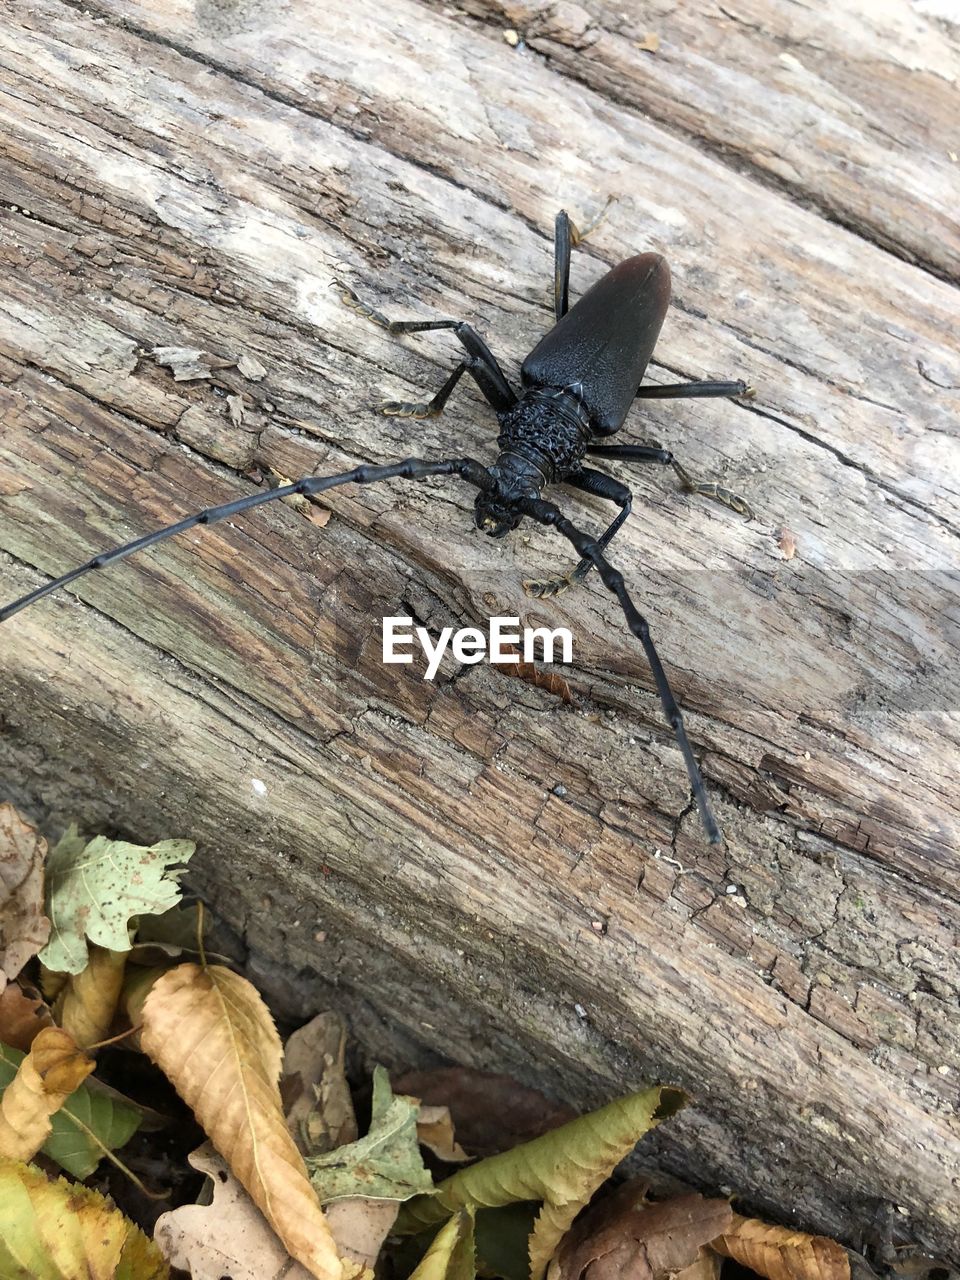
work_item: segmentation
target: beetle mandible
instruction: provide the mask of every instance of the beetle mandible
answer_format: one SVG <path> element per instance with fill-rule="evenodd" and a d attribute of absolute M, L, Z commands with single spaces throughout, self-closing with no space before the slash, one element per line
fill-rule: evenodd
<path fill-rule="evenodd" d="M 685 490 L 707 496 L 750 518 L 748 503 L 715 481 L 695 481 L 669 451 L 652 444 L 610 445 L 597 442 L 619 431 L 635 398 L 746 397 L 753 392 L 742 380 L 640 386 L 670 304 L 670 272 L 664 257 L 648 252 L 629 258 L 607 272 L 573 307 L 568 306 L 571 250 L 595 227 L 599 218 L 581 233 L 563 210 L 555 221 L 554 276 L 555 323 L 521 364 L 521 394 L 514 392 L 483 338 L 466 322 L 447 319 L 431 321 L 392 321 L 362 301 L 353 290 L 334 280 L 345 303 L 392 334 L 450 329 L 465 349 L 465 357 L 430 401 L 388 402 L 381 407 L 387 415 L 418 418 L 439 415 L 464 372 L 471 375 L 500 420 L 499 455 L 489 468 L 469 457 L 435 460 L 408 458 L 391 465 L 365 464 L 331 477 L 310 477 L 208 509 L 105 552 L 0 609 L 0 622 L 94 569 L 99 569 L 199 525 L 210 524 L 289 495 L 313 496 L 340 485 L 400 478 L 420 480 L 432 476 L 457 476 L 476 488 L 475 525 L 497 539 L 516 529 L 524 517 L 557 530 L 576 549 L 580 562 L 564 577 L 524 582 L 526 593 L 540 597 L 558 594 L 596 568 L 605 587 L 617 597 L 630 630 L 643 646 L 665 714 L 683 756 L 704 829 L 712 844 L 722 838 L 683 721 L 645 619 L 633 604 L 622 575 L 606 558 L 606 549 L 631 512 L 632 494 L 626 486 L 603 472 L 584 465 L 586 456 L 672 465 Z M 621 511 L 598 539 L 577 528 L 555 504 L 542 498 L 543 489 L 561 483 L 618 505 Z"/>

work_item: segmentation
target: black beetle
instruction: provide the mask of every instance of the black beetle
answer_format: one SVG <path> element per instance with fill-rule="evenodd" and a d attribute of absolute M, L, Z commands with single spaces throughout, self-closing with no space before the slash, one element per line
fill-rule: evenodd
<path fill-rule="evenodd" d="M 498 459 L 488 468 L 468 457 L 433 461 L 411 458 L 387 466 L 363 465 L 332 477 L 312 477 L 211 508 L 101 554 L 0 609 L 0 623 L 38 599 L 86 574 L 201 524 L 209 524 L 290 495 L 315 495 L 346 483 L 455 474 L 477 488 L 476 526 L 498 539 L 517 527 L 524 517 L 555 528 L 575 547 L 581 561 L 565 577 L 525 582 L 528 594 L 547 597 L 567 588 L 596 567 L 605 586 L 617 596 L 631 631 L 643 645 L 666 716 L 684 757 L 693 793 L 710 843 L 721 839 L 677 704 L 645 621 L 631 600 L 620 572 L 606 559 L 604 551 L 630 513 L 631 491 L 612 477 L 582 464 L 586 455 L 671 464 L 686 490 L 711 497 L 750 518 L 746 502 L 717 483 L 694 481 L 670 452 L 654 445 L 603 445 L 595 442 L 619 431 L 635 398 L 726 397 L 753 394 L 745 382 L 699 382 L 644 387 L 640 385 L 664 321 L 670 298 L 670 273 L 665 259 L 654 253 L 639 254 L 610 269 L 571 309 L 568 305 L 571 248 L 585 237 L 561 210 L 555 224 L 555 324 L 522 363 L 520 396 L 514 392 L 480 334 L 462 320 L 390 321 L 335 280 L 346 304 L 394 334 L 451 329 L 468 354 L 429 402 L 387 402 L 382 410 L 389 415 L 420 418 L 439 414 L 463 373 L 470 373 L 497 414 L 500 426 Z M 560 482 L 617 504 L 621 511 L 597 540 L 575 527 L 554 504 L 541 498 L 543 488 Z"/>

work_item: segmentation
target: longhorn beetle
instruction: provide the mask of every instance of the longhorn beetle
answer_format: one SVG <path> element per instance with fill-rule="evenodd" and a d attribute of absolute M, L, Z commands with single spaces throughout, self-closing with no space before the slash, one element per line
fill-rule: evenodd
<path fill-rule="evenodd" d="M 627 259 L 607 272 L 571 309 L 569 305 L 570 252 L 600 220 L 581 233 L 562 210 L 555 221 L 554 292 L 556 322 L 525 359 L 520 370 L 521 394 L 512 389 L 484 340 L 468 323 L 449 319 L 391 321 L 337 281 L 332 281 L 347 305 L 393 334 L 451 329 L 467 353 L 434 397 L 426 402 L 386 402 L 384 414 L 421 419 L 440 414 L 460 377 L 469 372 L 496 413 L 500 424 L 498 459 L 489 468 L 467 456 L 435 461 L 411 457 L 390 465 L 363 465 L 329 477 L 310 476 L 265 492 L 260 491 L 203 511 L 105 552 L 0 609 L 0 622 L 91 570 L 99 569 L 201 524 L 210 524 L 289 495 L 315 495 L 345 483 L 368 483 L 396 478 L 419 480 L 433 476 L 457 476 L 476 488 L 475 523 L 495 539 L 517 528 L 524 517 L 557 530 L 576 550 L 581 560 L 565 577 L 524 583 L 528 595 L 551 596 L 581 580 L 595 566 L 605 587 L 617 597 L 630 630 L 643 646 L 665 714 L 682 752 L 703 825 L 711 844 L 721 838 L 678 707 L 647 625 L 628 593 L 623 576 L 606 558 L 606 548 L 628 517 L 632 504 L 631 490 L 611 476 L 583 464 L 585 456 L 671 465 L 686 491 L 707 496 L 750 518 L 750 508 L 743 500 L 716 482 L 695 481 L 669 451 L 652 444 L 606 445 L 597 442 L 619 431 L 635 398 L 742 397 L 753 393 L 743 381 L 640 386 L 668 309 L 671 273 L 663 257 L 649 252 Z M 578 529 L 555 504 L 540 497 L 544 488 L 561 482 L 621 507 L 617 516 L 598 539 Z"/>

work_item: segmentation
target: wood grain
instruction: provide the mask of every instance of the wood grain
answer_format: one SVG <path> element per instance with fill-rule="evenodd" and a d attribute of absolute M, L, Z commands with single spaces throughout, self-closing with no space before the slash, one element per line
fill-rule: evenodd
<path fill-rule="evenodd" d="M 566 550 L 538 529 L 495 543 L 471 531 L 470 496 L 450 481 L 333 492 L 325 528 L 280 504 L 171 542 L 19 615 L 0 630 L 0 779 L 33 818 L 136 835 L 197 837 L 196 882 L 261 962 L 307 973 L 308 1002 L 341 1001 L 381 1056 L 439 1055 L 511 1069 L 586 1106 L 652 1077 L 686 1085 L 699 1101 L 650 1146 L 662 1166 L 851 1243 L 880 1201 L 897 1204 L 906 1236 L 960 1256 L 960 1046 L 957 551 L 960 522 L 955 177 L 943 134 L 958 58 L 956 33 L 904 4 L 839 6 L 824 23 L 798 4 L 659 5 L 636 17 L 603 5 L 355 3 L 39 3 L 2 6 L 0 113 L 0 587 L 6 600 L 107 546 L 272 481 L 407 454 L 492 456 L 495 421 L 474 392 L 460 389 L 443 418 L 414 423 L 377 416 L 380 398 L 413 398 L 441 384 L 456 355 L 442 335 L 393 340 L 338 304 L 334 274 L 393 315 L 466 316 L 485 333 L 511 373 L 549 321 L 552 218 L 559 204 L 586 218 L 612 193 L 619 201 L 573 262 L 576 293 L 616 260 L 652 246 L 670 259 L 676 296 L 651 377 L 750 377 L 757 401 L 651 403 L 626 426 L 743 493 L 760 515 L 752 524 L 678 493 L 659 471 L 622 468 L 639 501 L 616 552 L 650 619 L 728 838 L 721 850 L 704 847 L 681 767 L 638 650 L 597 584 L 544 603 L 525 599 L 520 579 L 567 566 Z M 572 706 L 486 667 L 443 666 L 436 684 L 380 662 L 380 618 L 411 613 L 432 629 L 508 613 L 573 629 Z M 210 378 L 180 383 L 150 353 L 158 346 L 196 346 L 223 364 Z M 247 353 L 268 371 L 256 379 L 227 364 Z M 647 30 L 661 34 L 661 53 L 636 50 Z M 564 496 L 586 523 L 606 513 Z"/>

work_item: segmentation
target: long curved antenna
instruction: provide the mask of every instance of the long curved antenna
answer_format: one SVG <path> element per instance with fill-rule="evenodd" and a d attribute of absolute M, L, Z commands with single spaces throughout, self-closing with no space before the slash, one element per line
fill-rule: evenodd
<path fill-rule="evenodd" d="M 630 630 L 641 642 L 651 669 L 666 718 L 674 732 L 676 740 L 684 758 L 691 786 L 709 842 L 714 845 L 722 840 L 720 830 L 709 803 L 702 775 L 687 737 L 682 716 L 649 631 L 648 623 L 637 610 L 626 588 L 622 574 L 605 558 L 595 539 L 576 528 L 554 503 L 533 499 L 523 499 L 519 505 L 523 512 L 541 524 L 554 527 L 573 544 L 580 556 L 595 565 L 605 586 L 617 596 Z"/>
<path fill-rule="evenodd" d="M 254 493 L 228 503 L 204 510 L 192 516 L 100 554 L 58 578 L 46 583 L 0 610 L 0 624 L 29 605 L 93 570 L 102 568 L 199 525 L 211 524 L 258 506 L 292 495 L 311 496 L 346 483 L 364 484 L 396 478 L 417 480 L 438 475 L 455 475 L 482 490 L 494 490 L 495 482 L 485 467 L 469 458 L 428 461 L 416 458 L 408 458 L 395 464 L 380 466 L 365 464 L 346 472 L 327 477 L 310 476 L 278 488 Z"/>

